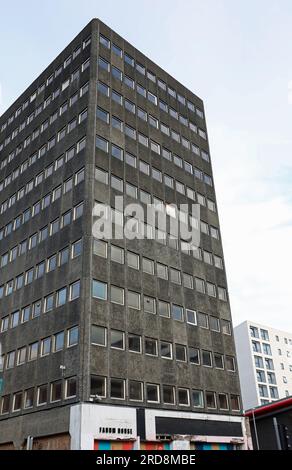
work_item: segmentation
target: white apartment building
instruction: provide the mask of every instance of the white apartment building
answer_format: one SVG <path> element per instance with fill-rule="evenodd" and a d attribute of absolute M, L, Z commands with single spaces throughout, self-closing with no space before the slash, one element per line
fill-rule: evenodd
<path fill-rule="evenodd" d="M 238 366 L 242 393 L 243 407 L 246 410 L 261 405 L 267 404 L 284 397 L 292 395 L 292 334 L 247 320 L 234 328 L 234 332 L 237 354 Z"/>

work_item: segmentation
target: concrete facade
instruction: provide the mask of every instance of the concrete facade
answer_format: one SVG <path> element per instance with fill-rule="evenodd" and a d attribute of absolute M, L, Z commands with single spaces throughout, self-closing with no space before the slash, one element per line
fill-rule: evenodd
<path fill-rule="evenodd" d="M 70 407 L 97 399 L 93 406 L 107 405 L 134 410 L 148 408 L 212 416 L 240 417 L 241 413 L 240 392 L 221 238 L 203 104 L 201 100 L 99 20 L 93 19 L 0 118 L 0 301 L 2 364 L 1 376 L 3 380 L 0 416 L 0 443 L 20 447 L 29 435 L 39 438 L 52 435 L 66 436 L 70 428 Z M 132 202 L 135 191 L 144 205 L 145 198 L 156 198 L 167 204 L 192 204 L 199 201 L 202 228 L 200 251 L 196 257 L 181 251 L 179 242 L 162 244 L 154 240 L 108 240 L 104 253 L 96 254 L 92 233 L 92 214 L 95 200 L 113 206 L 114 196 L 123 194 L 115 187 L 112 176 L 124 187 L 124 204 Z M 94 298 L 93 280 L 107 287 L 106 299 Z M 110 302 L 111 286 L 123 289 L 123 303 Z M 129 307 L 129 293 L 140 294 L 140 310 Z M 157 347 L 157 354 L 145 354 L 146 341 Z M 140 258 L 137 270 L 127 260 L 133 254 Z M 93 343 L 93 335 L 98 333 L 106 338 L 104 344 Z M 146 302 L 155 302 L 157 312 L 147 313 Z M 103 150 L 96 145 L 96 135 L 107 141 Z M 161 356 L 165 346 L 173 349 L 169 359 Z M 165 302 L 168 313 L 159 316 L 160 302 Z M 158 268 L 168 271 L 168 279 L 158 275 Z M 130 337 L 138 347 L 136 353 L 130 350 Z M 123 153 L 123 161 L 114 155 L 114 147 Z M 121 339 L 117 348 L 112 338 L 117 334 Z M 117 252 L 124 257 L 124 264 L 113 255 Z M 177 305 L 182 318 L 175 318 Z M 104 178 L 103 183 L 97 175 L 97 168 Z M 146 265 L 155 267 L 152 275 Z"/>
<path fill-rule="evenodd" d="M 284 398 L 292 395 L 292 334 L 250 321 L 245 321 L 234 328 L 234 332 L 242 394 L 243 406 L 245 410 L 255 407 L 268 404 L 276 401 L 280 398 Z"/>

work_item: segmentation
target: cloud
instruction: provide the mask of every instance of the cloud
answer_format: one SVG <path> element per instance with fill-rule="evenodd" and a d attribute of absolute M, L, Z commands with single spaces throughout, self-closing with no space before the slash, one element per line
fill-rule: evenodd
<path fill-rule="evenodd" d="M 0 115 L 2 114 L 4 109 L 3 102 L 2 86 L 1 81 L 0 84 Z"/>
<path fill-rule="evenodd" d="M 292 174 L 291 160 L 292 142 L 286 141 L 267 135 L 260 136 L 216 125 L 211 125 L 209 131 L 213 161 L 214 174 L 219 210 L 232 311 L 234 324 L 250 319 L 285 330 L 292 331 L 292 317 L 291 312 L 292 298 L 291 279 L 292 251 L 290 247 L 292 236 L 292 192 L 291 188 Z"/>

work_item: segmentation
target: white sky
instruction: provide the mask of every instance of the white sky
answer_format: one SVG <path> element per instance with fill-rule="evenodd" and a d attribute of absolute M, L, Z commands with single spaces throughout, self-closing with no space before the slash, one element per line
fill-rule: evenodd
<path fill-rule="evenodd" d="M 4 111 L 87 23 L 92 17 L 98 17 L 203 99 L 205 106 L 223 241 L 234 324 L 250 319 L 292 332 L 292 278 L 291 274 L 292 258 L 292 143 L 291 127 L 292 113 L 292 2 L 287 0 L 276 1 L 186 0 L 125 0 L 121 2 L 114 0 L 53 0 L 46 2 L 28 0 L 6 2 L 1 7 L 0 50 L 0 114 Z"/>

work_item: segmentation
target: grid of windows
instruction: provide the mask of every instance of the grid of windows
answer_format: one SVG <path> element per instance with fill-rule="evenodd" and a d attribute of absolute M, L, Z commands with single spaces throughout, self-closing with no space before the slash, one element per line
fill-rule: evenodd
<path fill-rule="evenodd" d="M 240 399 L 238 395 L 208 391 L 184 388 L 165 384 L 161 385 L 153 383 L 135 381 L 96 375 L 91 375 L 91 397 L 107 398 L 125 400 L 126 394 L 130 401 L 137 402 L 145 401 L 149 403 L 161 403 L 167 405 L 173 405 L 177 404 L 182 407 L 203 408 L 212 409 L 231 410 L 236 412 L 240 412 Z"/>
<path fill-rule="evenodd" d="M 47 87 L 51 85 L 55 79 L 61 74 L 62 70 L 67 68 L 70 63 L 77 58 L 83 49 L 87 48 L 91 41 L 91 36 L 83 40 L 81 45 L 76 48 L 72 55 L 69 55 L 65 61 L 57 66 L 54 72 L 51 73 L 39 86 L 17 109 L 1 126 L 0 132 L 2 132 L 13 123 L 13 121 L 21 115 L 23 111 L 28 108 L 29 104 L 35 101 L 38 95 L 41 95 Z M 29 115 L 20 125 L 19 128 L 15 128 L 12 132 L 0 145 L 0 151 L 14 139 L 20 131 L 21 131 L 29 124 L 55 99 L 74 81 L 79 78 L 80 74 L 88 68 L 90 64 L 90 60 L 88 57 L 81 65 L 80 69 L 75 69 L 69 77 L 62 84 L 60 88 L 56 88 L 44 101 L 40 101 L 34 112 Z"/>
<path fill-rule="evenodd" d="M 142 272 L 152 275 L 155 275 L 160 278 L 168 280 L 174 283 L 193 290 L 195 285 L 197 292 L 210 294 L 206 291 L 205 287 L 206 281 L 192 276 L 191 274 L 186 273 L 182 273 L 178 270 L 158 262 L 142 256 L 140 262 L 140 255 L 126 250 L 126 252 L 123 248 L 110 244 L 110 257 L 111 261 L 118 262 L 120 265 L 125 263 L 130 267 L 139 270 L 141 265 Z M 94 254 L 107 258 L 109 251 L 108 241 L 94 239 L 94 248 L 93 250 Z M 210 328 L 214 331 L 220 331 L 220 327 L 216 317 L 211 317 L 211 323 Z M 211 294 L 211 297 L 217 296 L 216 289 L 223 289 L 222 287 L 217 287 L 209 282 L 208 285 L 213 287 Z M 181 316 L 178 312 L 176 316 Z"/>

